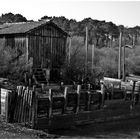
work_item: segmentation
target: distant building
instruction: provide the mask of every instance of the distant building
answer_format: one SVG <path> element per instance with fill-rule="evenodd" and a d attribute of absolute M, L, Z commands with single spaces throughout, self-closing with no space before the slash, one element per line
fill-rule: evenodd
<path fill-rule="evenodd" d="M 65 60 L 66 54 L 66 43 L 68 35 L 68 34 L 51 21 L 40 21 L 38 22 L 33 22 L 13 23 L 8 23 L 0 25 L 0 47 L 10 47 L 16 50 L 16 52 L 15 57 L 19 58 L 24 55 L 25 61 L 28 63 L 26 64 L 31 63 L 31 68 L 35 69 L 36 68 L 46 69 L 48 72 L 48 78 L 54 79 L 59 76 L 61 68 Z"/>

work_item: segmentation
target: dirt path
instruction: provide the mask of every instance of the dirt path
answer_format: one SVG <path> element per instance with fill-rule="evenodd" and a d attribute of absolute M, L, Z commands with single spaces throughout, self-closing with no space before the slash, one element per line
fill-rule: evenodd
<path fill-rule="evenodd" d="M 10 139 L 8 138 L 15 139 L 31 139 L 50 138 L 62 138 L 60 139 L 67 138 L 106 138 L 104 139 L 111 138 L 109 139 L 118 138 L 140 138 L 140 118 L 138 117 L 134 119 L 131 119 L 116 121 L 101 123 L 96 123 L 88 125 L 74 127 L 70 129 L 59 130 L 53 131 L 49 134 L 46 133 L 42 131 L 35 130 L 20 126 L 21 125 L 15 124 L 5 123 L 1 117 L 0 118 L 0 138 L 3 139 Z"/>
<path fill-rule="evenodd" d="M 80 126 L 73 128 L 69 130 L 59 130 L 51 132 L 51 133 L 59 135 L 61 135 L 60 139 L 61 138 L 111 138 L 109 139 L 116 138 L 140 138 L 140 118 L 136 118 L 134 119 L 130 119 L 118 121 L 109 122 L 101 123 L 96 123 L 89 125 Z"/>

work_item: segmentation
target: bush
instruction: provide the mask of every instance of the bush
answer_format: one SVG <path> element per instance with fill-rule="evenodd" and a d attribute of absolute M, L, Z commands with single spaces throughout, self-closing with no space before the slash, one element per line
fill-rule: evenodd
<path fill-rule="evenodd" d="M 25 71 L 29 71 L 30 65 L 31 61 L 30 63 L 30 60 L 28 64 L 26 64 L 25 54 L 21 54 L 18 58 L 16 55 L 16 50 L 12 48 L 9 46 L 5 47 L 4 49 L 3 45 L 4 46 L 1 42 L 0 47 L 0 55 L 1 53 L 0 58 L 0 75 L 1 77 L 5 77 L 10 79 L 19 81 L 23 81 L 24 77 L 23 78 L 24 74 Z"/>

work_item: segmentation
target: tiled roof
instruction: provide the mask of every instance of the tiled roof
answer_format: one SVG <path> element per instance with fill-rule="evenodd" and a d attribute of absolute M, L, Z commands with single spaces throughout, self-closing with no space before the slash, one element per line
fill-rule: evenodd
<path fill-rule="evenodd" d="M 14 23 L 7 23 L 0 25 L 0 35 L 10 34 L 14 34 L 27 33 L 27 32 L 40 26 L 45 24 L 49 24 L 51 22 L 49 21 L 40 21 L 38 22 L 28 22 Z M 59 28 L 58 26 L 53 23 L 53 24 Z M 67 33 L 63 31 L 63 32 L 67 34 Z M 60 29 L 62 30 L 61 27 Z"/>

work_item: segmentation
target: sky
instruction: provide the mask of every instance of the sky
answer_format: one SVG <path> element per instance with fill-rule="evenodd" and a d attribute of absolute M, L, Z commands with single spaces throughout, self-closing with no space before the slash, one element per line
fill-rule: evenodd
<path fill-rule="evenodd" d="M 49 16 L 64 16 L 69 19 L 75 19 L 78 21 L 82 20 L 85 18 L 91 17 L 92 19 L 103 20 L 107 21 L 107 22 L 111 21 L 117 25 L 123 25 L 127 27 L 129 27 L 140 26 L 140 16 L 139 18 L 140 12 L 140 1 L 126 1 L 128 0 L 120 1 L 122 0 L 114 1 L 115 0 L 108 1 L 104 0 L 100 1 L 94 0 L 0 0 L 0 15 L 6 13 L 11 12 L 14 14 L 21 14 L 29 20 L 34 20 L 36 21 L 42 17 L 46 15 Z"/>

